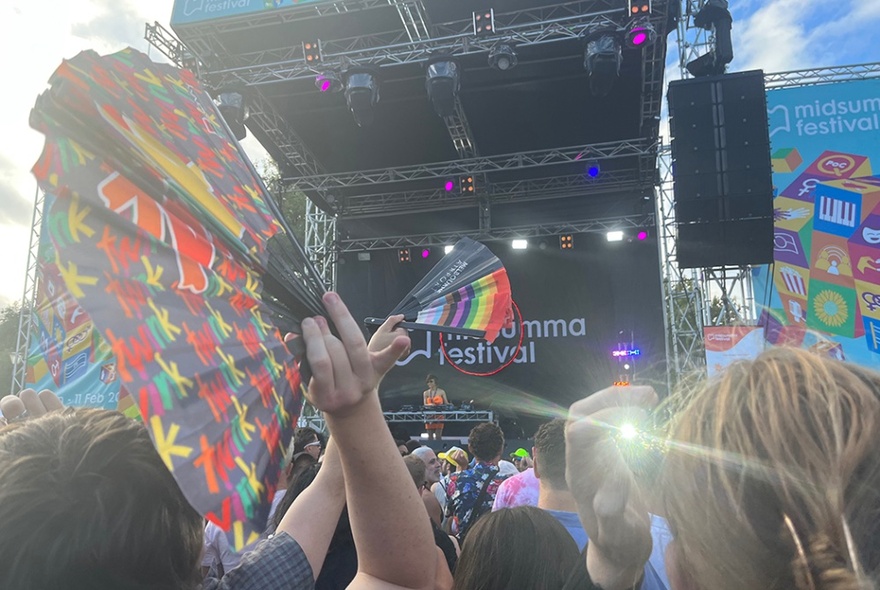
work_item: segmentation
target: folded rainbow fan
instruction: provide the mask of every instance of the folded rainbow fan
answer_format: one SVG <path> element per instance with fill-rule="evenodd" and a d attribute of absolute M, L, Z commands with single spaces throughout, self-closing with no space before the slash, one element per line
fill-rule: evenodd
<path fill-rule="evenodd" d="M 506 270 L 500 260 L 484 245 L 468 238 L 461 238 L 450 252 L 444 256 L 389 315 L 404 314 L 404 320 L 399 326 L 411 329 L 421 329 L 485 339 L 490 343 L 494 341 L 501 330 L 512 325 L 513 319 L 511 291 Z M 365 324 L 380 324 L 385 320 L 378 318 L 366 318 Z"/>
<path fill-rule="evenodd" d="M 228 532 L 237 550 L 251 542 L 264 530 L 283 455 L 301 406 L 301 375 L 282 338 L 286 331 L 298 332 L 301 318 L 325 313 L 321 301 L 322 281 L 291 233 L 272 198 L 221 117 L 213 101 L 190 72 L 155 63 L 133 49 L 106 56 L 85 52 L 62 64 L 50 79 L 50 89 L 37 99 L 30 124 L 46 136 L 45 148 L 33 170 L 42 189 L 54 197 L 44 214 L 66 289 L 92 320 L 116 356 L 118 374 L 139 409 L 159 453 L 194 507 Z"/>

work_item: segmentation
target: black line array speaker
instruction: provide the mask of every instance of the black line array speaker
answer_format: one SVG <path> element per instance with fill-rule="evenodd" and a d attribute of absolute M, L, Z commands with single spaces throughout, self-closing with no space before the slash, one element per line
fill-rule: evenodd
<path fill-rule="evenodd" d="M 670 82 L 668 95 L 672 146 L 675 210 L 675 219 L 678 232 L 677 260 L 680 268 L 697 268 L 769 263 L 773 257 L 773 196 L 767 111 L 763 72 L 759 70 Z"/>

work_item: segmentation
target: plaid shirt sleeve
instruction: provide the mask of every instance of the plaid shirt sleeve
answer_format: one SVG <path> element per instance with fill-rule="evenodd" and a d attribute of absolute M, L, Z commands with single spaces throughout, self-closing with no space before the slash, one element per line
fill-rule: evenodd
<path fill-rule="evenodd" d="M 287 534 L 282 532 L 258 544 L 254 550 L 244 556 L 239 566 L 226 574 L 222 579 L 206 579 L 201 590 L 311 590 L 316 586 L 311 567 L 303 551 L 297 542 Z"/>

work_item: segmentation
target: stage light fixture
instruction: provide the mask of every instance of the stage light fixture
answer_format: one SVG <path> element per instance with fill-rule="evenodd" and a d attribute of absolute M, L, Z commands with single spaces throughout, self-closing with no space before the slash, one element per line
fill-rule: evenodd
<path fill-rule="evenodd" d="M 345 96 L 347 104 L 353 115 L 358 126 L 362 127 L 370 125 L 374 118 L 374 106 L 379 102 L 379 84 L 377 75 L 373 71 L 366 69 L 355 69 L 346 72 L 345 81 Z"/>
<path fill-rule="evenodd" d="M 446 180 L 444 184 L 444 190 L 447 192 L 451 192 L 455 189 L 455 185 L 456 185 L 455 181 L 450 179 L 451 180 Z"/>
<path fill-rule="evenodd" d="M 651 0 L 628 0 L 628 11 L 631 16 L 634 16 L 650 14 L 652 10 L 652 5 Z"/>
<path fill-rule="evenodd" d="M 655 42 L 657 36 L 656 31 L 651 23 L 646 19 L 636 19 L 630 23 L 625 34 L 625 41 L 628 47 L 639 48 L 647 46 Z"/>
<path fill-rule="evenodd" d="M 640 230 L 637 234 L 637 240 L 640 241 L 646 241 L 649 235 L 647 231 L 645 230 Z"/>
<path fill-rule="evenodd" d="M 398 253 L 399 257 L 399 263 L 409 263 L 411 260 L 410 252 L 409 249 L 400 249 Z"/>
<path fill-rule="evenodd" d="M 570 234 L 560 235 L 560 249 L 564 250 L 568 250 L 573 249 L 573 236 Z"/>
<path fill-rule="evenodd" d="M 493 69 L 501 71 L 506 71 L 514 68 L 518 63 L 517 55 L 512 45 L 508 43 L 502 43 L 492 47 L 489 53 L 488 62 Z"/>
<path fill-rule="evenodd" d="M 519 250 L 524 250 L 528 248 L 528 241 L 524 239 L 514 239 L 511 243 L 512 249 Z"/>
<path fill-rule="evenodd" d="M 460 86 L 460 73 L 458 64 L 448 57 L 437 57 L 428 62 L 426 76 L 426 87 L 428 95 L 436 113 L 443 118 L 453 115 Z"/>
<path fill-rule="evenodd" d="M 430 257 L 430 249 L 426 248 L 423 248 L 421 252 L 421 258 L 426 259 Z"/>
<path fill-rule="evenodd" d="M 305 58 L 307 64 L 312 65 L 321 61 L 321 56 L 320 41 L 304 41 L 302 45 Z"/>
<path fill-rule="evenodd" d="M 444 248 L 444 254 L 448 254 L 453 251 L 454 247 L 453 245 L 445 245 Z"/>
<path fill-rule="evenodd" d="M 474 194 L 474 180 L 472 176 L 465 176 L 460 179 L 460 190 L 462 194 Z"/>
<path fill-rule="evenodd" d="M 591 93 L 596 96 L 605 96 L 609 94 L 619 74 L 622 61 L 621 45 L 615 31 L 605 31 L 596 34 L 587 40 L 584 56 L 584 66 L 588 74 Z"/>
<path fill-rule="evenodd" d="M 237 140 L 241 140 L 245 138 L 248 133 L 244 124 L 248 117 L 248 109 L 245 96 L 242 91 L 235 89 L 221 89 L 216 95 L 214 100 L 216 105 L 224 120 Z"/>
<path fill-rule="evenodd" d="M 494 14 L 494 8 L 487 11 L 473 12 L 473 26 L 474 34 L 478 36 L 491 34 L 495 31 Z"/>
<path fill-rule="evenodd" d="M 619 230 L 613 230 L 615 231 L 610 231 L 606 233 L 606 238 L 608 242 L 616 242 L 624 240 L 624 232 Z"/>
<path fill-rule="evenodd" d="M 336 72 L 328 70 L 315 76 L 315 86 L 323 93 L 335 93 L 341 91 L 343 86 L 342 81 Z"/>
<path fill-rule="evenodd" d="M 592 159 L 593 160 L 588 160 L 585 166 L 585 171 L 587 175 L 590 179 L 595 179 L 600 175 L 601 171 L 600 162 L 599 164 L 598 160 Z"/>

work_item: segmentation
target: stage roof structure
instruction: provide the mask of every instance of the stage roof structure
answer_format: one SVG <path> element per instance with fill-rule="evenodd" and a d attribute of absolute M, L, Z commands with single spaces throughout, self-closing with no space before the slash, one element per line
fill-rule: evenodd
<path fill-rule="evenodd" d="M 338 240 L 348 250 L 400 241 L 382 239 L 392 236 L 465 233 L 482 230 L 540 225 L 544 233 L 592 220 L 635 219 L 641 224 L 653 215 L 659 144 L 658 135 L 670 5 L 670 0 L 637 2 L 651 8 L 641 17 L 656 30 L 656 41 L 639 48 L 623 48 L 620 72 L 607 96 L 593 96 L 584 64 L 585 41 L 604 31 L 621 36 L 632 20 L 628 0 L 473 0 L 286 0 L 271 2 L 251 0 L 176 0 L 171 25 L 176 37 L 158 25 L 148 26 L 147 39 L 179 64 L 197 68 L 200 78 L 213 90 L 242 89 L 250 106 L 247 127 L 279 164 L 285 181 L 304 191 L 320 209 L 337 220 Z M 379 78 L 380 96 L 371 126 L 358 127 L 342 93 L 320 92 L 315 78 L 328 72 L 343 75 L 367 67 Z M 460 91 L 449 117 L 436 115 L 426 92 L 426 63 L 440 55 L 454 60 L 460 69 Z M 488 55 L 502 43 L 516 51 L 517 65 L 502 72 L 489 66 Z M 462 178 L 473 178 L 474 193 L 446 190 L 447 182 L 458 184 Z M 492 30 L 476 32 L 476 15 L 492 14 Z M 585 173 L 586 162 L 598 162 L 601 172 L 594 178 Z"/>

